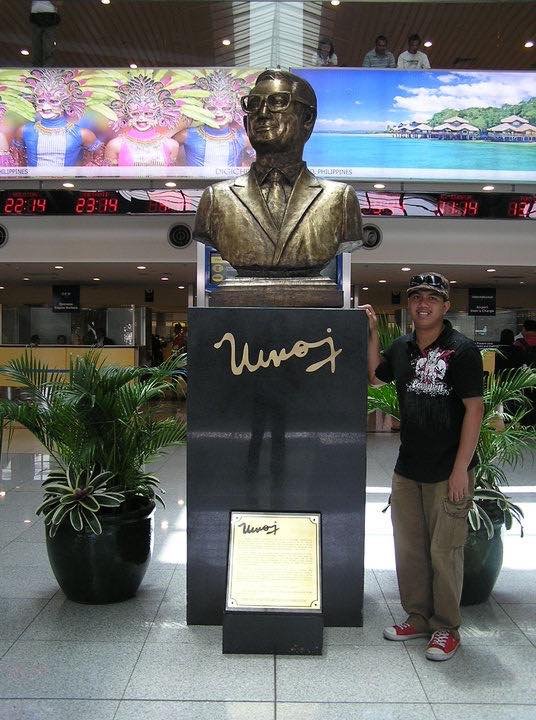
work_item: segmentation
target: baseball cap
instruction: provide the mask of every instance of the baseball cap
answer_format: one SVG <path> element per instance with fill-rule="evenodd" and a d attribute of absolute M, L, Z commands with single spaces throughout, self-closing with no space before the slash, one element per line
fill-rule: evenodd
<path fill-rule="evenodd" d="M 410 278 L 407 294 L 409 296 L 413 293 L 420 290 L 427 290 L 435 292 L 441 295 L 445 300 L 449 300 L 449 293 L 450 287 L 448 279 L 439 273 L 423 273 Z"/>

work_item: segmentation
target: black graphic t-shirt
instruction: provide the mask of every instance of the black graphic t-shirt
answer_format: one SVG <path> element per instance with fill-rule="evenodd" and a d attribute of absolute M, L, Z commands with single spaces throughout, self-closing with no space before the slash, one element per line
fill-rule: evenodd
<path fill-rule="evenodd" d="M 395 472 L 405 477 L 424 483 L 440 482 L 448 479 L 452 470 L 458 448 L 465 409 L 463 398 L 481 397 L 483 393 L 483 370 L 481 354 L 474 342 L 452 328 L 450 322 L 445 320 L 443 332 L 432 345 L 421 351 L 417 344 L 414 333 L 398 338 L 383 354 L 383 360 L 374 374 L 383 382 L 395 380 L 401 415 L 401 444 Z M 477 459 L 475 454 L 469 467 L 474 467 Z"/>

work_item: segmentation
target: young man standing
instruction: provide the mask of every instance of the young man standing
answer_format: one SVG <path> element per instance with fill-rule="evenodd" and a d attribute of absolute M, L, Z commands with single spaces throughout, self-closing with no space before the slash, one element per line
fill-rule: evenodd
<path fill-rule="evenodd" d="M 456 652 L 460 643 L 458 630 L 461 620 L 459 607 L 462 587 L 464 545 L 467 534 L 467 515 L 472 502 L 474 483 L 472 469 L 476 463 L 475 452 L 483 414 L 483 372 L 481 355 L 475 343 L 454 329 L 444 317 L 450 307 L 448 279 L 436 273 L 428 273 L 412 277 L 408 288 L 408 311 L 414 325 L 414 332 L 398 339 L 380 355 L 376 314 L 370 305 L 363 306 L 369 319 L 368 371 L 371 385 L 395 380 L 401 415 L 401 444 L 393 478 L 391 505 L 397 575 L 402 605 L 408 617 L 405 622 L 384 629 L 384 637 L 389 640 L 402 641 L 417 637 L 431 637 L 425 653 L 429 660 L 447 660 Z"/>

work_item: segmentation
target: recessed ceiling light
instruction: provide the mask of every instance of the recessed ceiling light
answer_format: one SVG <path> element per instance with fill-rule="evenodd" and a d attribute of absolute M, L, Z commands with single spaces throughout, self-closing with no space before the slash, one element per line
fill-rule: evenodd
<path fill-rule="evenodd" d="M 222 44 L 225 46 L 229 46 L 231 44 L 231 40 L 227 38 L 226 38 L 222 40 Z"/>
<path fill-rule="evenodd" d="M 432 46 L 432 41 L 428 41 L 430 40 L 423 42 L 424 47 L 428 48 Z"/>
<path fill-rule="evenodd" d="M 109 5 L 111 2 L 111 0 L 101 0 L 101 3 L 105 5 Z"/>
<path fill-rule="evenodd" d="M 482 187 L 483 192 L 484 191 L 492 191 L 496 188 L 495 187 L 494 185 L 486 185 Z"/>
<path fill-rule="evenodd" d="M 170 181 L 165 183 L 165 186 L 171 188 L 176 187 L 176 182 Z"/>
<path fill-rule="evenodd" d="M 68 188 L 75 188 L 74 183 L 68 182 L 64 182 L 63 185 L 63 187 Z"/>
<path fill-rule="evenodd" d="M 6 491 L 0 491 L 0 497 L 5 497 L 6 495 Z"/>
<path fill-rule="evenodd" d="M 524 281 L 520 281 L 520 284 L 525 284 L 525 282 Z"/>
<path fill-rule="evenodd" d="M 55 269 L 59 270 L 64 268 L 64 266 L 60 265 L 55 265 L 54 268 Z"/>
<path fill-rule="evenodd" d="M 162 276 L 160 279 L 163 281 L 168 281 L 169 279 L 169 277 L 167 276 Z"/>
<path fill-rule="evenodd" d="M 128 66 L 132 69 L 137 69 L 138 67 L 139 66 L 135 63 L 132 63 Z"/>
<path fill-rule="evenodd" d="M 145 270 L 146 268 L 146 266 L 142 265 L 138 265 L 137 268 L 139 270 Z"/>
<path fill-rule="evenodd" d="M 402 267 L 401 270 L 405 272 L 411 271 L 411 268 L 406 266 L 404 267 Z"/>
<path fill-rule="evenodd" d="M 449 280 L 450 284 L 456 284 L 457 282 L 457 280 L 450 280 L 450 282 Z"/>
<path fill-rule="evenodd" d="M 22 277 L 23 281 L 28 281 L 31 279 L 28 277 L 23 277 L 23 279 Z"/>
<path fill-rule="evenodd" d="M 368 286 L 365 286 L 361 288 L 363 289 L 361 290 L 365 291 L 369 289 Z"/>
<path fill-rule="evenodd" d="M 102 279 L 98 277 L 93 277 L 92 280 L 95 281 L 99 281 Z"/>
<path fill-rule="evenodd" d="M 338 6 L 340 4 L 340 0 L 330 0 L 331 5 L 334 6 Z"/>
<path fill-rule="evenodd" d="M 486 271 L 490 273 L 495 272 L 496 272 L 496 269 L 494 268 L 488 268 Z"/>
<path fill-rule="evenodd" d="M 386 187 L 385 184 L 381 183 L 376 183 L 372 186 L 376 189 L 384 189 Z"/>
<path fill-rule="evenodd" d="M 385 283 L 388 281 L 384 279 L 381 279 L 377 282 L 381 283 Z"/>
<path fill-rule="evenodd" d="M 534 41 L 528 41 L 524 43 L 524 47 L 528 49 L 534 47 Z"/>
<path fill-rule="evenodd" d="M 4 290 L 5 288 L 5 286 L 0 286 L 0 290 Z"/>
<path fill-rule="evenodd" d="M 178 289 L 185 289 L 185 286 L 184 285 L 180 285 L 179 284 Z"/>
<path fill-rule="evenodd" d="M 20 53 L 24 56 L 28 56 L 30 53 L 28 49 L 21 49 Z"/>

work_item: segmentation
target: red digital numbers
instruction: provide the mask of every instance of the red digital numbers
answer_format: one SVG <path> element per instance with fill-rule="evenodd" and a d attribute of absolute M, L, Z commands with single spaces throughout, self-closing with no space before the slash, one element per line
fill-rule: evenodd
<path fill-rule="evenodd" d="M 47 212 L 48 203 L 46 198 L 29 195 L 17 195 L 15 196 L 8 196 L 5 201 L 2 211 L 4 215 L 22 215 L 43 214 Z"/>
<path fill-rule="evenodd" d="M 119 200 L 117 197 L 113 197 L 96 195 L 85 195 L 78 198 L 75 205 L 75 213 L 80 215 L 103 214 L 114 214 L 119 212 Z"/>
<path fill-rule="evenodd" d="M 474 217 L 478 216 L 479 202 L 469 197 L 460 197 L 448 198 L 441 198 L 438 202 L 438 208 L 440 215 L 447 217 Z"/>
<path fill-rule="evenodd" d="M 529 213 L 535 202 L 534 198 L 519 198 L 509 202 L 507 211 L 508 217 L 516 217 L 521 218 L 528 217 Z"/>

